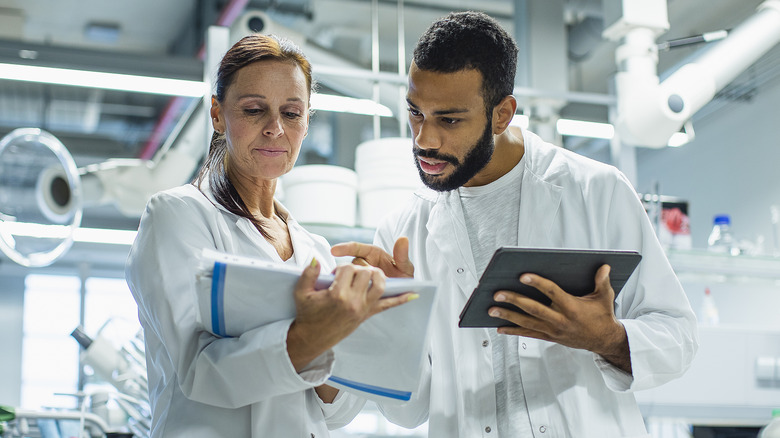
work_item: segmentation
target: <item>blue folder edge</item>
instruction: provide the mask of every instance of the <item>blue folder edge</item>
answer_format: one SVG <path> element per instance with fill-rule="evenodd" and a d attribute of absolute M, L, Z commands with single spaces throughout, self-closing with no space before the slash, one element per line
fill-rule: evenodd
<path fill-rule="evenodd" d="M 328 380 L 346 387 L 362 391 L 368 393 L 378 395 L 389 398 L 406 401 L 410 400 L 412 392 L 395 390 L 361 383 L 345 379 L 335 376 L 331 376 Z"/>
<path fill-rule="evenodd" d="M 231 337 L 226 335 L 224 312 L 224 290 L 225 276 L 227 265 L 221 262 L 215 262 L 214 264 L 211 293 L 211 321 L 212 329 L 217 336 L 224 337 Z M 406 401 L 410 400 L 412 392 L 402 391 L 365 384 L 335 376 L 331 376 L 328 380 L 346 387 L 372 394 L 382 396 L 388 398 Z"/>
<path fill-rule="evenodd" d="M 220 337 L 226 337 L 224 313 L 224 289 L 225 275 L 227 264 L 215 261 L 213 271 L 213 275 L 211 293 L 211 313 L 212 319 L 211 323 L 213 332 Z"/>

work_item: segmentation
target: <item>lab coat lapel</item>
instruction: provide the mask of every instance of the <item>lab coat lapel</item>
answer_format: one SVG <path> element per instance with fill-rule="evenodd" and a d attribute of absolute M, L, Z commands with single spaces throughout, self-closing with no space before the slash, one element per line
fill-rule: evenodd
<path fill-rule="evenodd" d="M 533 172 L 531 160 L 529 156 L 529 163 L 524 171 L 521 185 L 520 208 L 518 228 L 518 246 L 550 246 L 551 241 L 550 237 L 555 218 L 558 214 L 562 195 L 562 187 L 555 185 Z"/>
<path fill-rule="evenodd" d="M 255 227 L 253 223 L 245 218 L 236 216 L 236 226 L 246 237 L 249 241 L 253 243 L 274 261 L 281 262 L 281 258 L 276 250 Z"/>
<path fill-rule="evenodd" d="M 313 249 L 315 246 L 315 242 L 304 230 L 298 223 L 293 220 L 288 219 L 288 226 L 294 250 L 294 256 L 298 265 L 303 267 L 309 261 L 313 255 Z M 323 264 L 323 259 L 318 261 Z"/>
<path fill-rule="evenodd" d="M 455 190 L 450 192 L 440 193 L 436 202 L 431 211 L 429 220 L 426 226 L 431 238 L 442 254 L 456 283 L 464 295 L 468 297 L 476 286 L 478 281 L 475 264 L 472 253 L 458 192 Z M 460 269 L 464 270 L 463 275 L 459 274 Z"/>

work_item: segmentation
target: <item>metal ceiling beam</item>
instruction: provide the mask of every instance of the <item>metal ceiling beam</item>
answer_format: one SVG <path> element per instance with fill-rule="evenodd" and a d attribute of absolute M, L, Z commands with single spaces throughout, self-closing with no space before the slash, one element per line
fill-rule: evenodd
<path fill-rule="evenodd" d="M 102 51 L 78 49 L 64 46 L 48 45 L 11 40 L 0 40 L 0 62 L 29 65 L 65 68 L 127 74 L 194 80 L 202 80 L 203 70 L 203 64 L 201 60 L 191 57 L 125 53 L 113 51 Z"/>

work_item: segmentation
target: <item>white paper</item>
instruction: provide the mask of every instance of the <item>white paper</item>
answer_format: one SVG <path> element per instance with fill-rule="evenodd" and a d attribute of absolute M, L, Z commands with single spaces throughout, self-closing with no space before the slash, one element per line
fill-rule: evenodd
<path fill-rule="evenodd" d="M 387 278 L 385 296 L 411 292 L 419 294 L 420 298 L 375 315 L 359 326 L 355 331 L 333 348 L 336 359 L 332 376 L 327 384 L 360 394 L 364 397 L 385 402 L 389 400 L 405 401 L 409 399 L 417 389 L 423 357 L 426 352 L 429 322 L 436 291 L 435 284 L 412 279 Z M 236 337 L 249 330 L 277 321 L 295 317 L 293 291 L 302 269 L 255 259 L 227 254 L 205 249 L 202 254 L 201 267 L 196 283 L 200 323 L 215 335 L 226 337 Z M 321 274 L 315 288 L 320 289 L 328 287 L 333 280 L 333 274 Z"/>

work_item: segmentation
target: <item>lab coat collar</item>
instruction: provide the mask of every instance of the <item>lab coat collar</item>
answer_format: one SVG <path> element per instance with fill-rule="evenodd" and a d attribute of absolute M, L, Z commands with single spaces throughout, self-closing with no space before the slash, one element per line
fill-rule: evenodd
<path fill-rule="evenodd" d="M 200 187 L 201 191 L 216 208 L 233 217 L 237 227 L 250 241 L 255 243 L 261 250 L 274 260 L 282 262 L 281 258 L 276 250 L 260 233 L 249 219 L 239 216 L 229 211 L 217 201 L 210 187 L 209 180 L 207 175 Z M 292 243 L 295 258 L 299 264 L 305 263 L 312 256 L 312 249 L 315 245 L 314 241 L 311 237 L 290 214 L 289 212 L 278 200 L 274 199 L 274 206 L 280 216 L 286 220 Z"/>
<path fill-rule="evenodd" d="M 538 136 L 523 130 L 525 143 L 525 156 L 520 165 L 525 165 L 521 185 L 520 208 L 518 228 L 518 246 L 550 246 L 552 226 L 559 211 L 563 188 L 553 182 L 563 170 L 557 163 L 549 161 L 549 155 L 544 152 L 554 146 L 544 143 Z M 478 282 L 479 276 L 476 269 L 458 191 L 437 192 L 426 187 L 418 190 L 416 196 L 433 204 L 426 226 L 430 237 L 442 253 L 462 293 L 468 297 Z"/>

